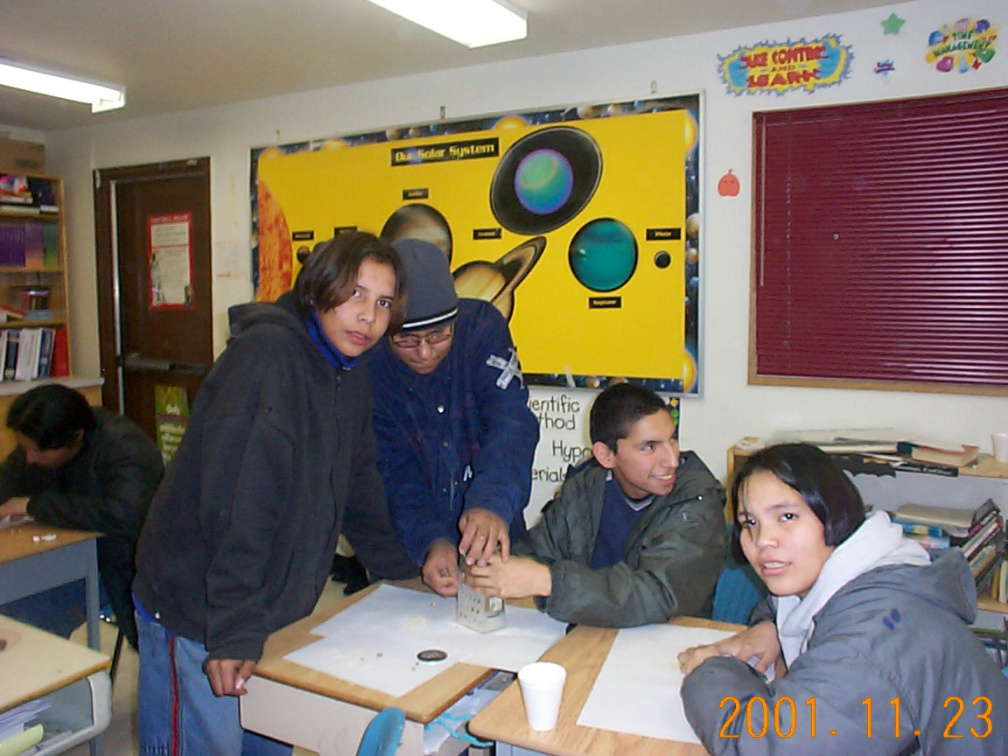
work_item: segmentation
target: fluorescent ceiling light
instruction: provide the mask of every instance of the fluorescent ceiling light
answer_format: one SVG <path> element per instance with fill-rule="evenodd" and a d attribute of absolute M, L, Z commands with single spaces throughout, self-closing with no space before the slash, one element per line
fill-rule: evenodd
<path fill-rule="evenodd" d="M 0 59 L 0 85 L 83 103 L 90 103 L 94 113 L 120 108 L 125 105 L 125 86 L 97 83 L 62 75 L 27 66 L 7 60 Z"/>
<path fill-rule="evenodd" d="M 523 39 L 527 36 L 526 15 L 524 11 L 509 4 L 504 0 L 368 0 L 370 2 L 470 48 L 474 48 Z"/>

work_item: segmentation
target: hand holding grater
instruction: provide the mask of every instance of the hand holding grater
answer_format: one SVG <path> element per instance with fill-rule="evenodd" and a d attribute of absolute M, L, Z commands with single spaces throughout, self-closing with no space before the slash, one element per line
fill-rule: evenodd
<path fill-rule="evenodd" d="M 465 570 L 467 566 L 461 558 L 459 567 L 461 576 L 458 586 L 457 597 L 456 622 L 461 625 L 480 632 L 490 632 L 506 626 L 504 599 L 498 596 L 486 596 L 475 591 L 465 580 Z"/>

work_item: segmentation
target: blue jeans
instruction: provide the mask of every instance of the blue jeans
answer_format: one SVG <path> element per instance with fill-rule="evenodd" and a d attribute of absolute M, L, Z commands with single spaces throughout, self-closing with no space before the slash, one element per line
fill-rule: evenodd
<path fill-rule="evenodd" d="M 138 630 L 140 663 L 137 697 L 137 722 L 140 756 L 290 756 L 291 746 L 242 729 L 240 723 L 238 698 L 233 696 L 215 696 L 201 667 L 208 653 L 202 644 L 171 633 L 142 611 L 136 611 L 136 621 Z"/>

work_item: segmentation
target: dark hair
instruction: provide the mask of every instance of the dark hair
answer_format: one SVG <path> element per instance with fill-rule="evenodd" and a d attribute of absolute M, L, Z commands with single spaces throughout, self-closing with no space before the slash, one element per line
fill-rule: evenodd
<path fill-rule="evenodd" d="M 72 445 L 79 430 L 86 432 L 95 425 L 94 413 L 86 398 L 78 392 L 61 384 L 46 384 L 32 389 L 17 397 L 10 406 L 6 422 L 7 427 L 29 438 L 42 450 L 62 449 Z"/>
<path fill-rule="evenodd" d="M 390 244 L 367 232 L 345 231 L 328 241 L 317 244 L 304 262 L 294 286 L 294 297 L 303 316 L 313 307 L 321 312 L 337 307 L 347 301 L 353 293 L 361 264 L 368 259 L 391 266 L 395 274 L 395 298 L 391 310 L 390 329 L 396 330 L 404 321 L 407 305 L 407 294 L 404 271 L 398 254 Z"/>
<path fill-rule="evenodd" d="M 740 495 L 747 480 L 756 473 L 766 470 L 799 494 L 823 525 L 826 545 L 837 546 L 847 539 L 864 521 L 864 504 L 861 496 L 851 480 L 831 457 L 817 447 L 804 443 L 788 443 L 767 447 L 744 459 L 732 482 L 731 497 L 733 512 L 732 552 L 738 561 L 745 562 L 740 543 L 741 528 L 738 518 Z"/>
<path fill-rule="evenodd" d="M 631 428 L 638 420 L 661 411 L 670 411 L 669 405 L 655 392 L 639 385 L 626 383 L 611 384 L 597 396 L 591 408 L 589 422 L 591 443 L 604 442 L 615 454 L 618 440 L 628 436 Z"/>

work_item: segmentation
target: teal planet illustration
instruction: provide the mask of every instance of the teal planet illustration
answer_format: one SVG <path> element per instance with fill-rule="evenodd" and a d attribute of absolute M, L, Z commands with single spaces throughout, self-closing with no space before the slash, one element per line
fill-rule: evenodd
<path fill-rule="evenodd" d="M 569 247 L 569 265 L 574 276 L 583 285 L 592 291 L 607 292 L 620 288 L 629 281 L 636 268 L 638 257 L 637 243 L 631 230 L 621 221 L 610 218 L 600 218 L 592 221 L 582 227 L 574 236 Z"/>

